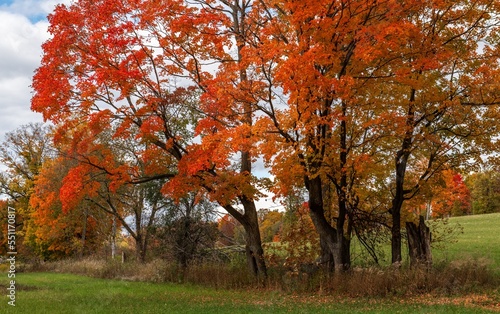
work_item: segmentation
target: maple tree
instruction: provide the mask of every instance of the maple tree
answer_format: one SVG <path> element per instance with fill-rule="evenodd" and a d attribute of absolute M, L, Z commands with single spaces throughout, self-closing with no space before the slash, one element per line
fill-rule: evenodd
<path fill-rule="evenodd" d="M 445 169 L 467 169 L 482 161 L 480 156 L 495 151 L 499 100 L 498 23 L 499 4 L 494 0 L 462 1 L 295 1 L 291 0 L 231 1 L 196 1 L 192 4 L 178 0 L 145 1 L 139 0 L 80 0 L 69 6 L 60 5 L 50 17 L 52 38 L 44 44 L 42 64 L 34 76 L 32 108 L 57 124 L 56 140 L 70 142 L 72 153 L 80 154 L 83 164 L 69 176 L 85 173 L 95 196 L 104 183 L 108 194 L 148 182 L 160 181 L 163 194 L 178 200 L 193 191 L 220 204 L 245 229 L 247 258 L 251 271 L 260 276 L 266 276 L 256 203 L 262 183 L 252 173 L 252 164 L 260 154 L 264 157 L 275 179 L 274 192 L 283 197 L 304 186 L 307 191 L 308 213 L 319 236 L 322 260 L 340 271 L 350 268 L 350 242 L 353 234 L 360 236 L 377 224 L 389 225 L 392 235 L 392 263 L 401 263 L 401 227 L 421 220 L 404 209 L 404 205 L 421 193 L 424 186 Z M 136 141 L 142 148 L 130 157 L 138 163 L 117 163 L 111 149 L 103 146 L 98 137 L 110 130 L 112 139 Z M 66 201 L 78 199 L 68 184 Z M 90 180 L 98 176 L 107 178 L 100 183 Z"/>
<path fill-rule="evenodd" d="M 498 4 L 493 1 L 479 1 L 472 3 L 458 1 L 402 2 L 382 1 L 316 2 L 275 1 L 271 3 L 262 2 L 262 15 L 273 21 L 267 31 L 273 35 L 263 38 L 250 57 L 261 73 L 260 81 L 268 90 L 258 108 L 266 117 L 261 119 L 262 135 L 269 138 L 262 151 L 274 168 L 273 174 L 284 184 L 297 184 L 302 177 L 309 192 L 309 203 L 316 229 L 327 242 L 337 269 L 349 266 L 349 243 L 351 220 L 358 208 L 366 208 L 367 204 L 361 197 L 375 187 L 385 187 L 389 197 L 383 197 L 376 203 L 383 204 L 391 215 L 392 247 L 392 263 L 401 262 L 401 212 L 404 202 L 418 194 L 422 184 L 446 166 L 466 168 L 472 161 L 480 163 L 480 154 L 487 154 L 495 150 L 494 137 L 498 132 L 498 39 L 496 35 Z M 334 213 L 335 225 L 329 223 L 326 200 L 323 192 L 329 183 L 335 186 L 338 204 Z M 381 171 L 363 172 L 373 165 Z M 296 177 L 290 177 L 288 169 L 292 169 Z"/>
<path fill-rule="evenodd" d="M 392 262 L 398 264 L 401 260 L 401 209 L 404 202 L 418 194 L 422 184 L 446 167 L 465 168 L 482 163 L 481 154 L 488 154 L 495 149 L 494 137 L 498 132 L 498 108 L 499 100 L 495 78 L 498 74 L 498 40 L 493 34 L 498 26 L 494 18 L 499 9 L 498 4 L 491 1 L 479 1 L 472 3 L 457 1 L 434 1 L 429 3 L 419 3 L 409 10 L 404 20 L 408 21 L 408 35 L 400 53 L 404 55 L 395 69 L 387 69 L 394 73 L 385 83 L 381 98 L 386 104 L 390 104 L 394 114 L 392 118 L 394 128 L 389 129 L 391 136 L 396 139 L 390 146 L 395 157 L 392 174 L 395 179 L 391 188 L 393 197 L 391 203 L 390 211 L 392 218 Z M 480 42 L 484 42 L 485 48 L 479 47 Z"/>
<path fill-rule="evenodd" d="M 444 170 L 442 176 L 443 181 L 441 186 L 438 185 L 434 187 L 434 194 L 430 202 L 429 206 L 432 212 L 432 217 L 442 217 L 459 216 L 470 213 L 471 205 L 471 193 L 464 181 L 463 176 L 450 170 Z"/>
<path fill-rule="evenodd" d="M 69 170 L 63 179 L 59 197 L 62 204 L 63 210 L 70 211 L 84 204 L 97 208 L 107 216 L 110 222 L 112 217 L 135 241 L 136 257 L 141 263 L 145 261 L 152 234 L 152 228 L 157 222 L 159 216 L 171 203 L 159 192 L 164 181 L 159 179 L 149 180 L 150 171 L 157 166 L 143 160 L 139 157 L 144 146 L 132 140 L 114 139 L 110 135 L 112 128 L 93 137 L 94 141 L 85 144 L 88 133 L 86 128 L 81 132 L 77 132 L 81 141 L 76 149 L 71 149 L 63 153 L 74 161 L 75 165 Z M 134 181 L 132 177 L 139 178 L 144 181 Z M 110 237 L 115 238 L 114 233 Z"/>
<path fill-rule="evenodd" d="M 30 204 L 33 209 L 31 216 L 32 224 L 27 235 L 37 254 L 45 259 L 50 259 L 71 256 L 81 256 L 95 253 L 101 246 L 111 231 L 111 220 L 97 208 L 83 202 L 72 208 L 63 209 L 62 203 L 60 199 L 60 193 L 64 177 L 75 165 L 75 161 L 60 157 L 45 161 L 35 181 L 35 187 L 30 199 Z"/>
<path fill-rule="evenodd" d="M 68 7 L 60 4 L 49 18 L 52 38 L 43 45 L 44 53 L 41 66 L 33 78 L 34 95 L 32 101 L 33 110 L 43 113 L 44 118 L 58 124 L 58 137 L 64 137 L 64 132 L 78 127 L 85 120 L 94 134 L 98 134 L 114 122 L 120 124 L 113 136 L 125 139 L 133 136 L 146 145 L 140 157 L 151 165 L 151 175 L 141 178 L 129 176 L 129 181 L 141 181 L 162 178 L 171 178 L 162 191 L 177 199 L 193 190 L 204 189 L 212 200 L 217 201 L 244 226 L 247 234 L 247 248 L 249 264 L 255 274 L 266 274 L 254 200 L 257 196 L 256 180 L 251 174 L 252 159 L 248 127 L 251 123 L 251 113 L 243 100 L 233 99 L 240 83 L 246 80 L 243 70 L 225 79 L 226 85 L 218 82 L 223 76 L 214 77 L 212 64 L 218 61 L 222 66 L 238 69 L 238 60 L 226 48 L 231 47 L 234 37 L 238 43 L 237 49 L 241 48 L 241 37 L 246 25 L 243 21 L 250 3 L 200 2 L 198 7 L 176 0 L 152 1 L 89 1 L 81 0 Z M 239 166 L 230 160 L 236 153 L 241 156 Z M 243 213 L 235 205 L 235 200 L 243 205 Z M 78 134 L 74 132 L 73 141 L 80 141 Z M 90 145 L 90 141 L 83 141 L 80 145 Z M 114 174 L 117 169 L 106 169 Z M 202 142 L 194 141 L 196 135 Z M 127 181 L 124 174 L 121 182 Z M 226 144 L 230 138 L 232 145 Z"/>
<path fill-rule="evenodd" d="M 387 121 L 382 107 L 375 106 L 366 93 L 376 91 L 379 76 L 385 77 L 384 67 L 389 67 L 393 60 L 384 51 L 391 49 L 391 41 L 382 39 L 388 37 L 398 39 L 399 32 L 403 33 L 405 26 L 396 16 L 400 16 L 401 4 L 389 1 L 313 2 L 278 1 L 270 3 L 263 2 L 261 14 L 270 20 L 266 31 L 272 35 L 263 38 L 252 52 L 251 58 L 261 72 L 261 84 L 265 93 L 258 108 L 265 116 L 258 121 L 265 143 L 262 147 L 262 152 L 273 168 L 273 174 L 281 183 L 284 194 L 290 186 L 304 185 L 308 191 L 308 199 L 311 217 L 323 243 L 338 271 L 350 267 L 350 240 L 355 220 L 355 214 L 361 208 L 359 187 L 371 178 L 368 172 L 369 166 L 376 166 L 377 159 L 372 156 L 377 148 L 374 142 L 378 137 L 380 125 Z M 328 196 L 323 192 L 332 188 L 333 192 Z"/>

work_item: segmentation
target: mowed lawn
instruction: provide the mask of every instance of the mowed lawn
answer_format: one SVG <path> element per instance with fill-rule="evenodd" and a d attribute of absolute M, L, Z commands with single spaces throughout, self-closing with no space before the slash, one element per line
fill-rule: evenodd
<path fill-rule="evenodd" d="M 497 270 L 500 274 L 500 212 L 494 214 L 490 214 L 456 217 L 450 219 L 450 225 L 457 224 L 463 227 L 463 232 L 455 237 L 453 243 L 446 244 L 443 249 L 435 249 L 433 252 L 436 260 L 444 259 L 448 261 L 455 261 L 477 259 L 481 260 Z"/>
<path fill-rule="evenodd" d="M 500 294 L 496 292 L 492 295 L 479 295 L 449 298 L 435 298 L 428 296 L 400 300 L 396 298 L 388 299 L 348 299 L 340 297 L 289 294 L 273 291 L 251 290 L 220 290 L 191 285 L 159 284 L 99 279 L 67 274 L 37 273 L 26 273 L 17 275 L 16 309 L 7 304 L 8 299 L 4 297 L 0 309 L 1 313 L 126 313 L 301 313 L 492 313 L 498 310 L 495 303 L 500 301 Z"/>

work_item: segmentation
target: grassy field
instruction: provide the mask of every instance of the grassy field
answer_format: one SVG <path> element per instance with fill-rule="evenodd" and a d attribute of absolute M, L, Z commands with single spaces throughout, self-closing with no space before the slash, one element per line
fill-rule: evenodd
<path fill-rule="evenodd" d="M 468 263 L 472 261 L 484 264 L 494 269 L 500 276 L 500 213 L 476 215 L 449 218 L 447 225 L 437 224 L 438 228 L 439 236 L 448 231 L 453 230 L 451 234 L 446 235 L 446 240 L 433 246 L 433 259 L 435 263 L 450 262 L 458 263 L 463 262 Z M 354 238 L 351 250 L 355 258 L 354 263 L 355 266 L 360 265 L 364 266 L 373 262 L 361 249 L 360 244 Z M 391 251 L 390 242 L 382 247 L 380 264 L 384 266 L 390 266 Z M 408 249 L 406 243 L 403 243 L 403 264 L 409 263 L 407 253 Z"/>
<path fill-rule="evenodd" d="M 492 313 L 500 309 L 495 305 L 500 303 L 500 293 L 449 298 L 425 296 L 400 300 L 396 299 L 353 299 L 327 296 L 297 295 L 259 290 L 220 290 L 191 285 L 159 284 L 98 279 L 66 274 L 36 273 L 27 273 L 18 275 L 17 284 L 16 305 L 15 309 L 8 305 L 6 296 L 0 307 L 0 313 L 154 313 Z"/>
<path fill-rule="evenodd" d="M 442 249 L 438 248 L 433 251 L 436 260 L 457 261 L 471 259 L 477 259 L 482 260 L 494 268 L 500 273 L 500 213 L 488 214 L 450 218 L 450 225 L 459 224 L 463 229 L 463 233 L 457 235 L 454 239 L 454 243 L 446 244 Z"/>
<path fill-rule="evenodd" d="M 219 289 L 196 285 L 182 284 L 135 282 L 124 280 L 98 279 L 69 274 L 41 272 L 37 273 L 16 273 L 16 307 L 9 306 L 6 292 L 0 305 L 0 313 L 174 313 L 496 313 L 500 313 L 500 287 L 472 287 L 464 292 L 442 292 L 420 295 L 416 291 L 399 295 L 397 291 L 388 293 L 389 297 L 348 297 L 341 294 L 311 293 L 290 293 L 278 288 L 258 289 Z M 445 261 L 467 265 L 471 263 L 489 264 L 500 277 L 500 214 L 470 216 L 450 219 L 450 225 L 460 224 L 464 232 L 453 236 L 455 241 L 433 250 L 435 264 Z M 374 280 L 374 277 L 361 277 L 360 285 L 368 289 L 368 280 Z M 1 281 L 6 289 L 9 280 L 6 274 Z M 456 276 L 455 268 L 451 268 L 453 280 Z M 469 272 L 466 277 L 474 276 L 475 272 Z M 408 279 L 402 282 L 407 287 Z M 475 284 L 474 278 L 469 283 Z M 86 272 L 82 272 L 89 275 L 96 275 Z"/>

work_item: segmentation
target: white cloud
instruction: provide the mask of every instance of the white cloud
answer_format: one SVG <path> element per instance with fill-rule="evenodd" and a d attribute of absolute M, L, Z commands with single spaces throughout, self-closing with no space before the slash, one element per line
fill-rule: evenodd
<path fill-rule="evenodd" d="M 41 45 L 48 38 L 47 29 L 48 24 L 46 21 L 32 22 L 25 16 L 18 14 L 2 11 L 0 11 L 0 32 L 2 36 L 0 40 L 0 137 L 4 136 L 5 132 L 11 131 L 21 125 L 30 122 L 41 121 L 41 117 L 37 114 L 32 113 L 30 109 L 31 88 L 30 90 L 31 79 L 35 70 L 39 65 L 42 52 Z"/>
<path fill-rule="evenodd" d="M 30 101 L 32 93 L 30 86 L 34 71 L 39 67 L 42 54 L 41 44 L 50 37 L 47 32 L 48 23 L 45 17 L 53 11 L 57 3 L 69 3 L 71 0 L 16 0 L 10 1 L 0 0 L 0 47 L 0 140 L 2 140 L 6 132 L 12 131 L 21 125 L 31 122 L 38 122 L 42 120 L 41 115 L 30 111 Z"/>

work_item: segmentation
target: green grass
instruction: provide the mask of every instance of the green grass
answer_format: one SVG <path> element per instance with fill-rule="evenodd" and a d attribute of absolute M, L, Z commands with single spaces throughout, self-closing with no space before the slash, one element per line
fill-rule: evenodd
<path fill-rule="evenodd" d="M 432 254 L 434 262 L 438 263 L 443 262 L 470 262 L 474 260 L 487 265 L 495 270 L 500 274 L 500 213 L 476 215 L 449 218 L 447 227 L 440 226 L 442 233 L 444 229 L 449 230 L 454 230 L 452 234 L 448 235 L 446 241 L 433 246 Z M 354 259 L 354 266 L 366 266 L 373 262 L 361 247 L 361 245 L 355 237 L 352 242 L 351 252 Z M 389 266 L 391 257 L 391 248 L 389 242 L 381 247 L 380 264 L 384 266 Z M 404 264 L 408 263 L 408 249 L 405 241 L 402 248 Z M 455 228 L 458 224 L 459 228 Z M 388 237 L 387 241 L 391 241 Z"/>
<path fill-rule="evenodd" d="M 454 243 L 445 244 L 442 249 L 438 248 L 433 251 L 435 260 L 457 261 L 471 259 L 486 259 L 486 262 L 492 267 L 500 272 L 500 212 L 494 214 L 490 214 L 467 216 L 450 218 L 450 225 L 458 224 L 463 227 L 463 233 L 456 235 Z"/>
<path fill-rule="evenodd" d="M 0 307 L 0 313 L 132 313 L 493 313 L 495 302 L 500 301 L 500 294 L 497 290 L 493 296 L 477 296 L 478 302 L 471 302 L 471 298 L 453 299 L 435 299 L 431 296 L 425 296 L 415 300 L 407 299 L 402 300 L 392 299 L 349 299 L 339 297 L 285 294 L 274 291 L 250 290 L 219 290 L 192 285 L 160 284 L 98 279 L 66 274 L 40 273 L 21 273 L 16 278 L 17 289 L 15 310 L 8 305 L 6 296 Z"/>

